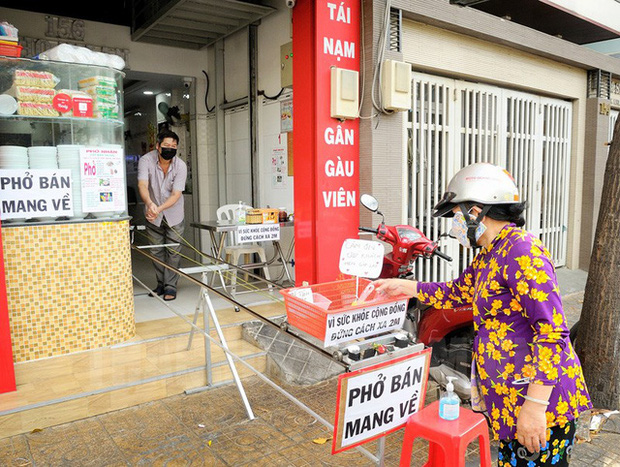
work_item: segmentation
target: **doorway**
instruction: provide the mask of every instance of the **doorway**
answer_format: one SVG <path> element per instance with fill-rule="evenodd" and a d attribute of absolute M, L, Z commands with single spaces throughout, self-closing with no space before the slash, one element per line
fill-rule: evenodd
<path fill-rule="evenodd" d="M 180 76 L 128 71 L 123 82 L 124 92 L 125 146 L 128 212 L 133 226 L 145 226 L 144 205 L 138 193 L 137 180 L 138 160 L 146 153 L 155 149 L 157 133 L 165 127 L 179 135 L 178 156 L 188 165 L 188 175 L 184 192 L 185 218 L 185 229 L 184 238 L 192 245 L 200 250 L 199 237 L 190 225 L 197 218 L 196 211 L 198 203 L 196 164 L 196 136 L 192 130 L 195 119 L 195 87 L 193 78 Z M 141 255 L 133 254 L 133 274 L 150 287 L 155 282 L 152 263 Z M 142 230 L 134 230 L 134 243 L 138 245 L 148 244 L 149 240 Z M 189 248 L 183 248 L 182 255 L 189 258 L 184 262 L 190 263 L 196 259 L 194 251 Z"/>

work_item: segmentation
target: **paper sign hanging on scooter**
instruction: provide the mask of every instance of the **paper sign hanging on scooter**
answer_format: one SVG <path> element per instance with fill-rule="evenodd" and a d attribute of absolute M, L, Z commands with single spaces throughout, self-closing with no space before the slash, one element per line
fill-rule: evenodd
<path fill-rule="evenodd" d="M 383 267 L 384 245 L 376 241 L 353 239 L 346 239 L 342 245 L 339 266 L 340 272 L 353 276 L 369 278 L 378 278 Z"/>

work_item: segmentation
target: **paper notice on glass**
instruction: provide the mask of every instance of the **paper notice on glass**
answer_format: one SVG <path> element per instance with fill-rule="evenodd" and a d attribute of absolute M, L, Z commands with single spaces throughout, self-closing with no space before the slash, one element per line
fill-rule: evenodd
<path fill-rule="evenodd" d="M 288 164 L 287 148 L 286 144 L 280 144 L 283 139 L 281 134 L 278 138 L 278 143 L 272 148 L 271 155 L 271 164 L 272 188 L 277 189 L 282 189 L 286 188 L 287 162 Z"/>
<path fill-rule="evenodd" d="M 280 102 L 280 107 L 281 119 L 280 124 L 282 133 L 291 132 L 293 129 L 293 100 L 289 99 Z"/>
<path fill-rule="evenodd" d="M 80 149 L 82 204 L 83 212 L 97 212 L 114 211 L 121 212 L 125 210 L 126 198 L 126 190 L 124 172 L 124 160 L 122 147 L 86 147 Z"/>

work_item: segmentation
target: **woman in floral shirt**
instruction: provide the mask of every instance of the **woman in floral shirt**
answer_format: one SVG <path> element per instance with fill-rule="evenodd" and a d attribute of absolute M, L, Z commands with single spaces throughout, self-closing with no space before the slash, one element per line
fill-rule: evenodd
<path fill-rule="evenodd" d="M 377 280 L 378 290 L 391 294 L 404 292 L 417 297 L 421 303 L 444 309 L 472 303 L 474 322 L 474 340 L 472 374 L 472 408 L 487 413 L 495 439 L 500 439 L 499 466 L 568 465 L 578 414 L 591 406 L 580 363 L 569 340 L 569 332 L 563 310 L 554 267 L 549 253 L 538 238 L 520 228 L 525 223 L 522 214 L 526 205 L 520 201 L 517 187 L 508 172 L 492 164 L 473 164 L 459 171 L 449 184 L 447 192 L 435 208 L 434 216 L 454 217 L 451 233 L 465 246 L 482 247 L 470 266 L 455 280 L 447 283 L 422 283 L 400 279 Z"/>

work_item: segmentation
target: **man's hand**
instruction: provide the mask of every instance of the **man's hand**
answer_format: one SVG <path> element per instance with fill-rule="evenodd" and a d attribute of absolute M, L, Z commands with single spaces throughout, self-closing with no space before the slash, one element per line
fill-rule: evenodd
<path fill-rule="evenodd" d="M 543 448 L 544 450 L 547 441 L 546 406 L 526 400 L 521 408 L 517 421 L 517 440 L 532 453 L 538 452 Z"/>
<path fill-rule="evenodd" d="M 152 221 L 156 219 L 159 214 L 159 210 L 158 206 L 154 203 L 150 203 L 147 208 L 146 217 L 147 221 Z"/>

